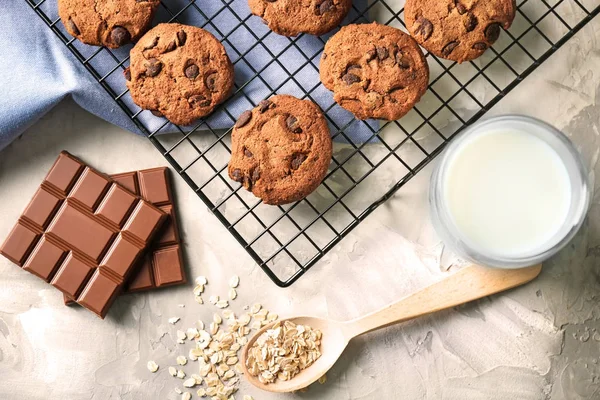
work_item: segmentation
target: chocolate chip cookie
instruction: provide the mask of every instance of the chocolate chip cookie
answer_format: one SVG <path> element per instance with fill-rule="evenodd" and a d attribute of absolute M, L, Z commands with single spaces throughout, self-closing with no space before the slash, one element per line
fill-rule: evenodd
<path fill-rule="evenodd" d="M 429 77 L 429 67 L 418 44 L 408 35 L 393 27 L 373 23 L 371 24 L 356 24 L 345 26 L 326 43 L 320 64 L 320 78 L 325 87 L 333 91 L 335 101 L 360 119 L 374 118 L 389 120 L 395 120 L 405 115 L 420 99 L 427 89 Z"/>
<path fill-rule="evenodd" d="M 217 105 L 225 100 L 231 91 L 234 80 L 233 66 L 222 44 L 209 32 L 197 27 L 172 23 L 160 24 L 145 34 L 132 49 L 130 55 L 130 67 L 124 71 L 132 99 L 141 108 L 150 110 L 156 115 L 165 117 L 175 124 L 188 125 L 197 119 L 210 114 Z"/>
<path fill-rule="evenodd" d="M 332 143 L 327 123 L 319 107 L 309 100 L 300 100 L 290 95 L 276 95 L 267 100 L 261 101 L 258 106 L 241 114 L 234 127 L 232 134 L 232 154 L 228 169 L 229 175 L 234 181 L 239 182 L 265 203 L 274 205 L 285 204 L 300 200 L 315 190 L 326 175 L 332 156 Z"/>
<path fill-rule="evenodd" d="M 461 63 L 481 56 L 498 38 L 503 28 L 508 29 L 515 17 L 516 5 L 515 0 L 407 0 L 405 6 L 405 17 L 407 28 L 411 34 L 423 47 L 436 56 Z"/>
<path fill-rule="evenodd" d="M 160 3 L 159 0 L 116 0 L 108 1 L 86 0 L 58 0 L 58 9 L 59 15 L 67 31 L 72 35 L 84 43 L 92 45 L 103 45 L 113 49 L 138 40 L 149 28 L 156 10 Z"/>
<path fill-rule="evenodd" d="M 249 6 L 252 13 L 262 18 L 272 31 L 285 36 L 295 36 L 301 33 L 307 33 L 315 35 L 321 35 L 332 30 L 341 23 L 344 18 L 348 13 L 352 5 L 352 0 L 248 0 Z"/>

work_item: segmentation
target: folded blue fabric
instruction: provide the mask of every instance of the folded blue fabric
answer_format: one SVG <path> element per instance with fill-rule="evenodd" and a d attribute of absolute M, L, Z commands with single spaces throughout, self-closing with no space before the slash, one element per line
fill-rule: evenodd
<path fill-rule="evenodd" d="M 153 23 L 166 22 L 176 13 L 178 22 L 202 27 L 210 31 L 223 42 L 235 67 L 236 87 L 244 87 L 243 91 L 229 100 L 224 108 L 210 116 L 199 129 L 229 129 L 239 114 L 269 95 L 274 88 L 277 93 L 287 93 L 301 98 L 308 97 L 326 109 L 334 132 L 342 128 L 349 138 L 357 142 L 368 140 L 377 126 L 375 120 L 368 123 L 353 120 L 351 114 L 337 106 L 331 107 L 333 101 L 332 94 L 319 83 L 318 66 L 325 36 L 321 39 L 310 35 L 304 35 L 294 39 L 283 37 L 269 31 L 259 18 L 250 15 L 246 0 L 196 2 L 185 0 L 164 0 Z M 75 57 L 36 13 L 25 0 L 3 1 L 0 7 L 0 47 L 3 61 L 0 65 L 0 150 L 64 98 L 69 95 L 82 107 L 100 117 L 137 134 L 143 134 L 127 115 Z M 130 46 L 111 51 L 103 50 L 74 41 L 74 45 L 84 57 L 91 57 L 90 65 L 102 76 L 117 96 L 126 90 L 125 83 L 119 62 L 127 59 Z M 139 121 L 151 132 L 159 128 L 161 133 L 178 129 L 146 111 L 139 114 Z M 53 22 L 58 18 L 56 0 L 46 0 L 40 8 Z M 359 16 L 366 8 L 366 0 L 357 1 L 346 22 L 357 20 L 366 21 Z M 121 97 L 125 105 L 136 113 L 139 109 L 127 94 Z M 68 36 L 59 21 L 57 25 Z"/>

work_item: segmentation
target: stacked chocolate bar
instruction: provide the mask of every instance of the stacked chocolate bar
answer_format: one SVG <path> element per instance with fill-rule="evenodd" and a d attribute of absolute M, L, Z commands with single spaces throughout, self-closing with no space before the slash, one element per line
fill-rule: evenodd
<path fill-rule="evenodd" d="M 186 282 L 173 199 L 167 168 L 163 167 L 107 176 L 90 167 L 67 152 L 62 152 L 52 167 L 0 249 L 0 253 L 24 269 L 38 276 L 63 292 L 66 304 L 77 303 L 103 318 L 120 292 L 133 292 L 179 284 Z"/>

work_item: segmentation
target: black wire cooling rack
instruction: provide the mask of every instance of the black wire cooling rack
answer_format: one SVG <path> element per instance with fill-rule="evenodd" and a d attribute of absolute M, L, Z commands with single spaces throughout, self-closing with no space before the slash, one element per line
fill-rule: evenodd
<path fill-rule="evenodd" d="M 269 31 L 258 18 L 250 15 L 245 0 L 163 0 L 155 22 L 175 21 L 200 26 L 212 32 L 225 46 L 236 68 L 236 91 L 213 115 L 191 127 L 174 126 L 132 104 L 121 71 L 128 66 L 129 47 L 116 50 L 83 45 L 66 33 L 57 13 L 55 0 L 26 0 L 39 16 L 156 147 L 243 247 L 278 286 L 289 286 L 372 212 L 428 164 L 458 132 L 481 117 L 600 12 L 599 0 L 520 0 L 516 19 L 510 30 L 502 34 L 497 43 L 478 60 L 462 64 L 445 61 L 428 54 L 431 76 L 429 90 L 419 104 L 406 116 L 395 122 L 358 121 L 332 101 L 332 96 L 318 81 L 318 63 L 326 37 L 317 38 L 307 35 L 287 39 Z M 241 112 L 274 93 L 287 93 L 316 101 L 326 113 L 335 143 L 333 161 L 328 175 L 317 191 L 304 200 L 291 205 L 279 207 L 264 205 L 226 176 L 230 150 L 230 129 Z M 352 11 L 344 23 L 376 21 L 403 29 L 403 0 L 355 0 Z M 175 131 L 174 135 L 158 135 Z"/>

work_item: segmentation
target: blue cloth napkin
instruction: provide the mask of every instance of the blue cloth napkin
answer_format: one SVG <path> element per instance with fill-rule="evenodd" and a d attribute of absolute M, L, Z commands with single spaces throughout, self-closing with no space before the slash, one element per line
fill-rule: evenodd
<path fill-rule="evenodd" d="M 0 66 L 0 150 L 64 98 L 69 95 L 83 108 L 102 118 L 137 134 L 143 134 L 113 98 L 127 91 L 119 62 L 127 59 L 130 46 L 111 51 L 74 41 L 73 45 L 100 75 L 114 93 L 107 93 L 25 0 L 2 1 L 0 8 L 0 53 L 3 57 Z M 343 129 L 345 135 L 353 141 L 362 142 L 371 138 L 378 122 L 354 121 L 351 114 L 334 104 L 332 94 L 319 83 L 318 65 L 324 42 L 329 36 L 319 38 L 308 35 L 290 39 L 270 32 L 258 17 L 251 16 L 246 0 L 218 1 L 163 0 L 153 24 L 169 21 L 176 13 L 178 22 L 202 27 L 212 32 L 225 46 L 235 66 L 236 88 L 243 87 L 243 91 L 234 96 L 223 108 L 206 119 L 199 129 L 229 129 L 239 114 L 269 95 L 274 88 L 277 93 L 287 93 L 303 98 L 309 97 L 327 111 L 333 133 Z M 159 129 L 159 133 L 177 131 L 177 127 L 165 123 L 164 119 L 143 111 L 136 116 L 139 122 L 151 132 Z M 366 0 L 356 1 L 345 23 L 353 21 L 365 21 Z M 39 8 L 52 22 L 58 19 L 56 0 L 46 0 Z M 127 93 L 120 98 L 133 115 L 140 111 Z M 60 21 L 56 25 L 69 38 Z"/>

